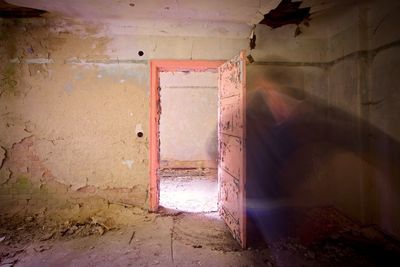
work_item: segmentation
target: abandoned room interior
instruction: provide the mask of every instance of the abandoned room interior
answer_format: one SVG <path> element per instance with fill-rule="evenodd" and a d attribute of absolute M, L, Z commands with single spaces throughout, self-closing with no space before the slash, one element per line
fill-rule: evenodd
<path fill-rule="evenodd" d="M 396 0 L 52 0 L 0 0 L 0 266 L 330 266 L 400 266 L 400 87 L 400 2 Z"/>

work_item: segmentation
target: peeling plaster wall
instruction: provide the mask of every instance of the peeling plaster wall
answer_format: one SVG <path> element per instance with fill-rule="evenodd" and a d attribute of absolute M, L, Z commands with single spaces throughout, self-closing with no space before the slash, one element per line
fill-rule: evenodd
<path fill-rule="evenodd" d="M 54 16 L 45 18 L 12 20 L 1 20 L 0 51 L 1 62 L 0 111 L 0 145 L 2 149 L 1 181 L 0 192 L 2 209 L 8 211 L 13 207 L 70 206 L 94 198 L 103 203 L 114 202 L 146 207 L 149 178 L 148 124 L 149 118 L 149 59 L 181 59 L 228 60 L 248 46 L 247 38 L 211 33 L 198 36 L 170 36 L 113 34 L 105 27 Z M 258 49 L 257 60 L 267 60 L 271 53 L 271 48 L 301 51 L 301 47 L 310 43 L 315 47 L 325 43 L 315 36 L 305 35 L 297 46 L 287 43 L 267 44 L 268 49 Z M 136 136 L 137 129 L 142 129 L 143 137 Z M 293 33 L 275 31 L 285 37 Z M 320 57 L 320 48 L 312 52 Z M 265 46 L 261 36 L 260 48 Z M 139 51 L 145 52 L 141 57 Z"/>
<path fill-rule="evenodd" d="M 248 46 L 248 38 L 204 30 L 201 35 L 183 36 L 132 35 L 125 31 L 117 34 L 104 26 L 71 20 L 53 15 L 45 18 L 10 20 L 0 20 L 0 51 L 1 62 L 0 111 L 0 140 L 1 152 L 0 185 L 1 209 L 9 212 L 12 208 L 49 206 L 60 207 L 85 203 L 86 199 L 94 199 L 101 203 L 114 202 L 147 208 L 149 174 L 149 142 L 148 138 L 149 104 L 149 59 L 224 60 L 230 59 Z M 316 47 L 323 42 L 314 35 L 299 39 L 301 45 L 293 46 L 289 43 L 272 45 L 269 49 L 260 49 L 256 60 L 267 60 L 273 47 L 300 51 L 302 46 L 311 43 Z M 143 133 L 143 138 L 136 135 L 139 128 Z M 260 47 L 264 46 L 264 41 L 259 41 Z M 144 53 L 141 57 L 139 51 Z"/>
<path fill-rule="evenodd" d="M 216 166 L 217 154 L 217 105 L 218 101 L 217 90 L 217 72 L 207 72 L 164 72 L 160 73 L 160 85 L 161 89 L 160 93 L 161 105 L 160 128 L 160 157 L 162 162 L 165 161 L 173 162 L 180 161 L 187 161 L 186 167 L 190 167 L 190 161 L 193 167 L 198 167 L 196 162 L 212 162 L 204 165 Z"/>
<path fill-rule="evenodd" d="M 147 208 L 149 176 L 149 142 L 148 138 L 149 104 L 149 60 L 154 58 L 175 59 L 228 59 L 247 46 L 247 40 L 243 38 L 207 37 L 184 37 L 129 35 L 111 35 L 107 29 L 97 25 L 87 24 L 52 16 L 45 18 L 10 20 L 0 20 L 0 72 L 1 76 L 0 95 L 0 163 L 0 210 L 7 212 L 25 207 L 33 208 L 48 207 L 68 207 L 93 201 L 97 203 L 119 203 Z M 143 131 L 143 137 L 138 137 L 136 131 Z M 144 52 L 143 57 L 138 54 L 139 50 Z"/>
<path fill-rule="evenodd" d="M 203 28 L 201 34 L 184 35 L 181 31 L 175 36 L 168 34 L 153 35 L 133 34 L 128 31 L 113 31 L 104 25 L 85 23 L 52 15 L 45 18 L 10 20 L 0 20 L 0 75 L 0 145 L 1 149 L 0 188 L 0 210 L 7 212 L 19 208 L 62 207 L 72 207 L 93 201 L 97 203 L 119 203 L 147 208 L 149 173 L 149 142 L 148 138 L 149 104 L 149 59 L 224 60 L 230 59 L 248 46 L 248 40 L 243 32 L 239 35 L 233 33 L 225 34 L 225 29 Z M 291 51 L 292 60 L 301 60 L 306 55 L 318 61 L 323 55 L 324 39 L 311 31 L 306 31 L 294 44 L 289 42 L 295 29 L 273 31 L 259 27 L 259 48 L 253 53 L 257 61 L 268 61 L 273 55 Z M 138 137 L 136 133 L 139 128 L 143 133 L 143 137 Z M 297 53 L 307 48 L 308 53 Z M 275 34 L 279 40 L 271 39 Z M 141 57 L 139 51 L 145 52 Z"/>
<path fill-rule="evenodd" d="M 136 137 L 135 128 L 137 124 L 141 124 L 147 133 L 148 121 L 147 95 L 148 71 L 147 62 L 121 63 L 110 61 L 105 53 L 108 38 L 95 36 L 97 29 L 74 24 L 66 25 L 66 21 L 41 19 L 1 21 L 1 71 L 2 77 L 1 92 L 1 146 L 7 152 L 1 170 L 2 199 L 7 200 L 0 203 L 6 207 L 24 200 L 32 204 L 38 198 L 44 201 L 48 191 L 57 199 L 65 193 L 81 192 L 83 198 L 88 190 L 100 196 L 115 191 L 113 198 L 117 201 L 124 199 L 127 203 L 143 206 L 146 200 L 148 164 L 148 140 L 146 135 L 142 138 Z M 67 198 L 65 203 L 74 201 Z M 54 202 L 49 198 L 48 203 Z"/>

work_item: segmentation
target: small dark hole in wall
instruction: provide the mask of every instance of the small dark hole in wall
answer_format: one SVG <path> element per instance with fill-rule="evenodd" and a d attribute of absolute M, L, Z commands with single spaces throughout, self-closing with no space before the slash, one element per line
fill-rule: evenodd
<path fill-rule="evenodd" d="M 145 55 L 144 54 L 144 52 L 140 50 L 139 52 L 138 50 L 138 55 L 141 56 Z"/>
<path fill-rule="evenodd" d="M 137 137 L 143 137 L 143 132 L 138 132 L 137 135 Z"/>
<path fill-rule="evenodd" d="M 129 6 L 134 7 L 136 5 L 134 3 L 130 3 Z"/>

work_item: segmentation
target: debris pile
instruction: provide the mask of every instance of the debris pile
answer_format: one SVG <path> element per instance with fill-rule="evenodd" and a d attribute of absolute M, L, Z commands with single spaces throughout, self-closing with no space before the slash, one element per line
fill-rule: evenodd
<path fill-rule="evenodd" d="M 18 261 L 18 255 L 25 252 L 29 244 L 38 243 L 33 248 L 34 251 L 40 253 L 52 248 L 52 244 L 55 240 L 64 239 L 71 239 L 84 237 L 92 235 L 103 235 L 107 232 L 118 228 L 112 218 L 104 218 L 96 216 L 92 216 L 81 220 L 69 220 L 62 222 L 53 220 L 45 216 L 46 210 L 31 216 L 24 216 L 18 215 L 0 218 L 0 266 L 14 266 Z"/>
<path fill-rule="evenodd" d="M 110 219 L 105 220 L 101 218 L 95 217 L 91 217 L 82 222 L 72 221 L 68 221 L 64 223 L 61 227 L 60 232 L 61 236 L 83 237 L 96 234 L 98 235 L 102 235 L 108 231 L 115 229 L 118 229 L 114 226 L 114 222 Z"/>
<path fill-rule="evenodd" d="M 326 264 L 356 266 L 362 266 L 370 264 L 383 265 L 388 265 L 392 266 L 393 261 L 400 267 L 400 242 L 381 232 L 378 228 L 373 225 L 363 225 L 357 222 L 351 220 L 332 207 L 324 207 L 310 210 L 306 215 L 304 221 L 297 229 L 296 237 L 289 237 L 283 238 L 271 246 L 276 251 L 285 251 L 311 261 L 316 261 Z"/>

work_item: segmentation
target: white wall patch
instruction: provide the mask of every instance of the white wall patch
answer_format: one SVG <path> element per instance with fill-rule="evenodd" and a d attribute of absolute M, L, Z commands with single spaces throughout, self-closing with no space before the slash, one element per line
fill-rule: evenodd
<path fill-rule="evenodd" d="M 133 164 L 133 160 L 124 160 L 123 159 L 122 164 L 125 165 L 130 169 L 132 169 Z"/>

